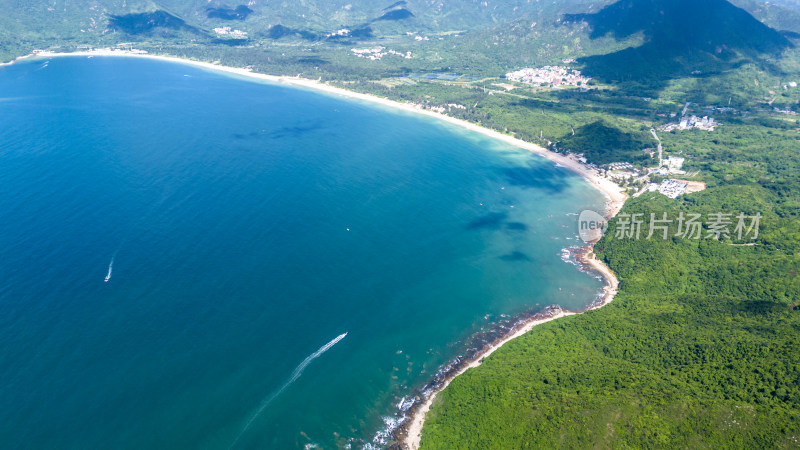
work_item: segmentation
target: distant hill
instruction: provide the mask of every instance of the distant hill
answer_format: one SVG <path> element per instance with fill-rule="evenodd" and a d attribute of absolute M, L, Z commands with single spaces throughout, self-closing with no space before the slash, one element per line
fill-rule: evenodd
<path fill-rule="evenodd" d="M 245 5 L 240 5 L 235 8 L 220 7 L 216 8 L 210 7 L 206 9 L 206 14 L 208 18 L 216 18 L 224 20 L 245 20 L 249 15 L 253 13 L 252 9 Z"/>
<path fill-rule="evenodd" d="M 484 76 L 497 76 L 517 68 L 555 64 L 577 58 L 596 79 L 611 81 L 643 79 L 656 92 L 666 80 L 689 75 L 696 70 L 706 73 L 722 72 L 751 61 L 764 62 L 789 44 L 787 37 L 800 32 L 800 13 L 760 0 L 730 0 L 784 34 L 777 33 L 727 1 L 649 0 L 498 0 L 487 2 L 455 0 L 385 0 L 305 0 L 301 2 L 275 2 L 263 0 L 63 0 L 0 0 L 0 59 L 9 59 L 37 48 L 91 46 L 112 46 L 122 43 L 191 47 L 194 54 L 221 44 L 249 49 L 236 59 L 249 64 L 260 59 L 271 59 L 275 41 L 295 47 L 315 43 L 316 60 L 304 55 L 289 57 L 299 61 L 330 61 L 330 54 L 352 45 L 392 43 L 414 53 L 413 71 L 457 71 Z M 227 27 L 244 32 L 236 39 L 220 38 L 213 28 Z M 233 54 L 237 49 L 208 50 L 211 59 Z M 326 66 L 347 72 L 349 64 Z M 309 65 L 304 63 L 293 72 L 300 73 Z M 427 39 L 415 43 L 414 36 Z M 370 70 L 380 64 L 370 63 Z"/>
<path fill-rule="evenodd" d="M 729 0 L 735 5 L 746 10 L 757 19 L 763 23 L 775 29 L 785 35 L 800 34 L 800 0 L 784 0 L 781 4 L 773 1 L 757 0 Z"/>
<path fill-rule="evenodd" d="M 587 57 L 580 60 L 589 74 L 605 80 L 621 82 L 634 80 L 655 83 L 655 88 L 670 79 L 700 72 L 705 73 L 719 72 L 750 63 L 769 66 L 769 59 L 794 46 L 784 35 L 760 22 L 746 11 L 724 0 L 622 0 L 592 14 L 566 14 L 563 20 L 568 23 L 583 23 L 589 27 L 591 40 L 609 36 L 619 40 L 640 37 L 641 45 L 608 54 Z"/>
<path fill-rule="evenodd" d="M 778 4 L 779 5 L 793 9 L 798 10 L 800 10 L 800 0 L 772 0 L 770 3 Z"/>
<path fill-rule="evenodd" d="M 468 30 L 489 27 L 526 17 L 536 17 L 546 10 L 554 17 L 574 6 L 573 11 L 586 11 L 590 4 L 608 3 L 602 0 L 560 0 L 556 3 L 503 0 L 495 2 L 468 2 L 460 0 L 442 0 L 435 2 L 427 0 L 380 1 L 368 0 L 308 0 L 300 2 L 193 0 L 29 0 L 22 2 L 15 0 L 0 0 L 0 24 L 15 22 L 28 29 L 44 33 L 49 26 L 62 32 L 66 30 L 89 33 L 86 25 L 98 25 L 91 32 L 101 33 L 110 17 L 162 11 L 183 20 L 189 25 L 200 28 L 218 25 L 222 22 L 239 22 L 239 26 L 252 25 L 251 32 L 261 31 L 275 25 L 322 34 L 346 27 L 357 27 L 373 22 L 382 22 L 381 26 L 391 26 L 394 22 L 413 21 L 391 29 L 392 32 Z"/>
<path fill-rule="evenodd" d="M 158 33 L 164 36 L 169 36 L 171 31 L 180 31 L 199 32 L 196 28 L 188 25 L 181 19 L 164 11 L 159 10 L 152 12 L 127 14 L 118 16 L 114 15 L 110 16 L 108 28 L 115 31 L 121 31 L 128 34 L 135 35 L 143 34 L 148 35 Z"/>

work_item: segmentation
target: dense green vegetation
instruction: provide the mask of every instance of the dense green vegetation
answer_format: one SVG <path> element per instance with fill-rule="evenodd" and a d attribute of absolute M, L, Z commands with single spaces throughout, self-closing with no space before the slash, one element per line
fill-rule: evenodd
<path fill-rule="evenodd" d="M 180 31 L 197 32 L 198 30 L 193 27 L 187 25 L 183 20 L 163 11 L 160 10 L 148 13 L 135 13 L 117 16 L 111 16 L 109 20 L 109 29 L 116 31 L 120 31 L 131 35 L 148 34 L 158 31 L 162 32 L 175 31 Z"/>
<path fill-rule="evenodd" d="M 800 442 L 800 354 L 796 350 L 800 330 L 800 251 L 798 133 L 749 124 L 702 142 L 694 157 L 701 161 L 698 166 L 712 168 L 708 175 L 715 185 L 703 192 L 671 200 L 657 194 L 629 200 L 622 213 L 677 217 L 678 212 L 707 214 L 722 211 L 765 215 L 755 246 L 734 246 L 732 241 L 678 238 L 673 225 L 667 238 L 644 239 L 616 239 L 616 220 L 595 249 L 621 279 L 621 290 L 613 303 L 601 309 L 543 325 L 498 351 L 480 367 L 455 380 L 439 397 L 427 420 L 423 438 L 423 448 L 611 447 L 736 448 L 797 447 Z M 687 144 L 693 136 L 687 136 L 671 145 Z M 769 133 L 767 140 L 749 134 Z M 726 153 L 718 162 L 714 152 Z"/>
<path fill-rule="evenodd" d="M 687 178 L 707 182 L 708 190 L 671 200 L 653 192 L 629 201 L 623 214 L 757 213 L 764 216 L 755 246 L 729 240 L 689 239 L 672 236 L 668 239 L 615 240 L 616 222 L 595 249 L 622 280 L 617 300 L 602 309 L 543 325 L 494 354 L 483 366 L 460 377 L 438 397 L 423 434 L 425 448 L 612 447 L 800 447 L 800 354 L 795 350 L 800 334 L 800 115 L 800 88 L 790 84 L 800 82 L 800 4 L 795 0 L 734 0 L 738 9 L 721 0 L 699 3 L 682 0 L 574 0 L 551 2 L 441 2 L 432 7 L 426 0 L 377 3 L 364 0 L 229 4 L 199 0 L 68 0 L 19 2 L 0 0 L 0 59 L 9 60 L 41 47 L 64 51 L 103 46 L 137 47 L 156 53 L 251 68 L 259 72 L 319 79 L 345 88 L 421 105 L 560 151 L 583 153 L 593 164 L 627 161 L 639 166 L 653 166 L 651 129 L 679 119 L 681 113 L 713 116 L 723 124 L 713 132 L 697 130 L 658 132 L 666 154 L 686 156 Z M 526 86 L 503 79 L 510 70 L 562 63 L 564 59 L 578 59 L 573 65 L 595 78 L 585 87 L 556 89 Z M 350 49 L 377 47 L 412 53 L 411 59 L 391 54 L 377 60 L 356 57 Z M 220 39 L 212 29 L 224 25 L 247 32 L 246 38 Z M 439 79 L 418 74 L 454 74 Z"/>
<path fill-rule="evenodd" d="M 585 125 L 577 129 L 574 135 L 568 134 L 559 141 L 559 145 L 563 148 L 573 150 L 583 154 L 589 160 L 597 164 L 606 164 L 619 161 L 628 161 L 634 163 L 650 162 L 649 154 L 641 151 L 651 145 L 652 137 L 648 134 L 643 132 L 633 133 L 624 133 L 618 128 L 602 120 Z"/>
<path fill-rule="evenodd" d="M 767 98 L 779 98 L 745 81 L 754 71 L 752 67 L 723 74 L 731 83 L 702 86 L 703 77 L 676 79 L 661 90 L 660 97 L 648 103 L 605 91 L 586 93 L 571 91 L 557 99 L 537 94 L 537 106 L 548 116 L 570 125 L 585 124 L 573 137 L 561 125 L 560 147 L 593 148 L 592 137 L 602 139 L 622 136 L 590 118 L 595 108 L 604 109 L 620 124 L 627 120 L 644 125 L 664 123 L 687 99 L 713 105 L 732 103 L 739 111 L 713 113 L 724 125 L 711 133 L 695 130 L 660 134 L 666 152 L 689 157 L 687 168 L 709 184 L 709 190 L 672 200 L 653 194 L 629 201 L 622 213 L 660 214 L 731 212 L 762 213 L 765 217 L 755 246 L 733 246 L 731 241 L 676 239 L 663 239 L 615 240 L 615 225 L 595 249 L 621 279 L 621 290 L 614 302 L 600 310 L 546 324 L 494 354 L 479 368 L 454 381 L 438 398 L 424 429 L 423 448 L 497 448 L 602 447 L 739 448 L 796 447 L 800 444 L 800 355 L 795 349 L 800 330 L 800 226 L 797 221 L 800 203 L 800 124 L 795 116 L 768 113 Z M 762 78 L 772 91 L 780 91 L 780 80 L 762 73 L 752 78 Z M 602 162 L 604 156 L 585 151 L 590 160 Z M 797 105 L 796 96 L 783 103 Z M 704 105 L 690 112 L 703 114 Z"/>
<path fill-rule="evenodd" d="M 668 80 L 686 75 L 699 68 L 707 71 L 720 72 L 751 62 L 770 70 L 767 59 L 778 55 L 792 45 L 787 38 L 757 20 L 745 11 L 724 0 L 706 0 L 700 3 L 690 0 L 672 0 L 668 1 L 621 1 L 592 14 L 572 14 L 564 16 L 567 22 L 586 22 L 591 29 L 590 38 L 595 39 L 609 34 L 620 40 L 641 33 L 644 37 L 644 44 L 611 53 L 586 57 L 581 60 L 587 71 L 607 81 L 622 82 L 633 80 L 641 85 L 646 82 L 654 95 Z"/>
<path fill-rule="evenodd" d="M 670 448 L 796 448 L 800 443 L 800 354 L 795 350 L 800 331 L 800 126 L 796 116 L 768 113 L 766 101 L 741 82 L 734 84 L 741 110 L 714 113 L 725 125 L 710 133 L 698 130 L 660 133 L 666 152 L 688 157 L 687 168 L 709 184 L 709 190 L 671 200 L 655 193 L 629 200 L 622 213 L 677 217 L 679 213 L 708 215 L 715 212 L 763 214 L 759 237 L 747 247 L 731 240 L 677 238 L 674 223 L 667 239 L 646 239 L 646 227 L 640 240 L 615 238 L 621 215 L 595 249 L 621 279 L 621 289 L 613 303 L 599 310 L 542 325 L 495 353 L 480 367 L 458 378 L 438 396 L 423 433 L 423 448 L 665 447 Z M 614 102 L 609 94 L 595 93 L 588 97 L 612 106 L 618 118 L 636 119 L 644 125 L 667 121 L 659 116 L 676 110 L 681 100 L 722 100 L 728 87 L 716 86 L 696 91 L 690 79 L 680 79 L 645 106 Z M 622 137 L 599 122 L 589 122 L 594 132 L 561 139 L 563 146 L 592 148 L 592 138 Z M 561 117 L 574 123 L 592 111 L 592 101 L 573 106 L 568 98 L 547 102 L 540 97 L 538 107 L 581 111 Z M 587 151 L 590 160 L 604 157 Z M 744 74 L 727 74 L 733 81 Z M 703 114 L 704 105 L 693 112 Z"/>
<path fill-rule="evenodd" d="M 224 20 L 245 20 L 249 15 L 253 13 L 253 10 L 244 5 L 240 5 L 235 8 L 230 8 L 224 7 L 216 8 L 210 7 L 206 9 L 206 16 L 211 19 L 217 18 Z"/>

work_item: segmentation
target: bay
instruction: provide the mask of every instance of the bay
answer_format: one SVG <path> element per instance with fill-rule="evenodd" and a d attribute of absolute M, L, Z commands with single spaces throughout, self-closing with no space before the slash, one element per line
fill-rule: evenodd
<path fill-rule="evenodd" d="M 560 260 L 561 249 L 577 244 L 574 212 L 602 208 L 603 196 L 580 177 L 534 154 L 440 121 L 367 103 L 161 61 L 108 57 L 67 57 L 24 62 L 0 69 L 0 384 L 0 440 L 5 448 L 284 448 L 360 446 L 371 441 L 399 400 L 430 379 L 437 369 L 464 350 L 466 337 L 501 317 L 556 304 L 577 311 L 595 299 L 603 283 Z"/>

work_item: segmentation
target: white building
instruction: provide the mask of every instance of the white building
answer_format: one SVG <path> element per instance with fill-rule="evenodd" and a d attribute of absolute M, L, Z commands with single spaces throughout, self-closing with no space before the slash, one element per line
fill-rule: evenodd
<path fill-rule="evenodd" d="M 570 69 L 566 67 L 556 66 L 545 66 L 542 68 L 526 68 L 508 73 L 504 76 L 509 80 L 536 86 L 544 86 L 557 87 L 562 85 L 577 86 L 587 83 L 592 78 L 582 76 L 580 71 Z"/>
<path fill-rule="evenodd" d="M 666 196 L 674 199 L 685 192 L 687 187 L 688 187 L 688 183 L 676 180 L 664 180 L 658 189 L 658 193 L 659 192 Z"/>

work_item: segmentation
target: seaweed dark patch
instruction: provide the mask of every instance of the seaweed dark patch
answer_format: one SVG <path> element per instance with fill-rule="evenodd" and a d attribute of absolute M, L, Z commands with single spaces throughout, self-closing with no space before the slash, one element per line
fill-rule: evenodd
<path fill-rule="evenodd" d="M 273 139 L 279 139 L 287 137 L 295 137 L 324 128 L 324 127 L 321 121 L 315 121 L 304 125 L 290 126 L 272 130 L 261 130 L 248 133 L 236 133 L 232 134 L 232 137 L 238 140 L 251 139 L 266 137 Z"/>
<path fill-rule="evenodd" d="M 510 222 L 506 224 L 506 228 L 509 230 L 516 231 L 526 231 L 528 228 L 526 224 L 519 222 Z"/>
<path fill-rule="evenodd" d="M 542 188 L 552 192 L 558 192 L 563 190 L 567 185 L 565 179 L 570 173 L 566 171 L 554 171 L 543 165 L 538 165 L 531 167 L 525 167 L 503 168 L 501 170 L 510 184 L 525 188 Z"/>
<path fill-rule="evenodd" d="M 499 229 L 507 218 L 508 214 L 506 213 L 491 213 L 484 216 L 478 218 L 469 223 L 466 227 L 467 230 L 490 229 Z"/>
<path fill-rule="evenodd" d="M 286 137 L 296 137 L 302 135 L 306 133 L 311 132 L 318 130 L 322 128 L 321 122 L 317 122 L 307 125 L 296 126 L 288 127 L 284 127 L 280 129 L 274 131 L 268 134 L 268 136 L 274 139 L 278 139 Z"/>
<path fill-rule="evenodd" d="M 527 261 L 531 261 L 531 258 L 526 254 L 519 251 L 515 251 L 508 254 L 502 256 L 499 258 L 505 261 L 516 262 Z"/>

